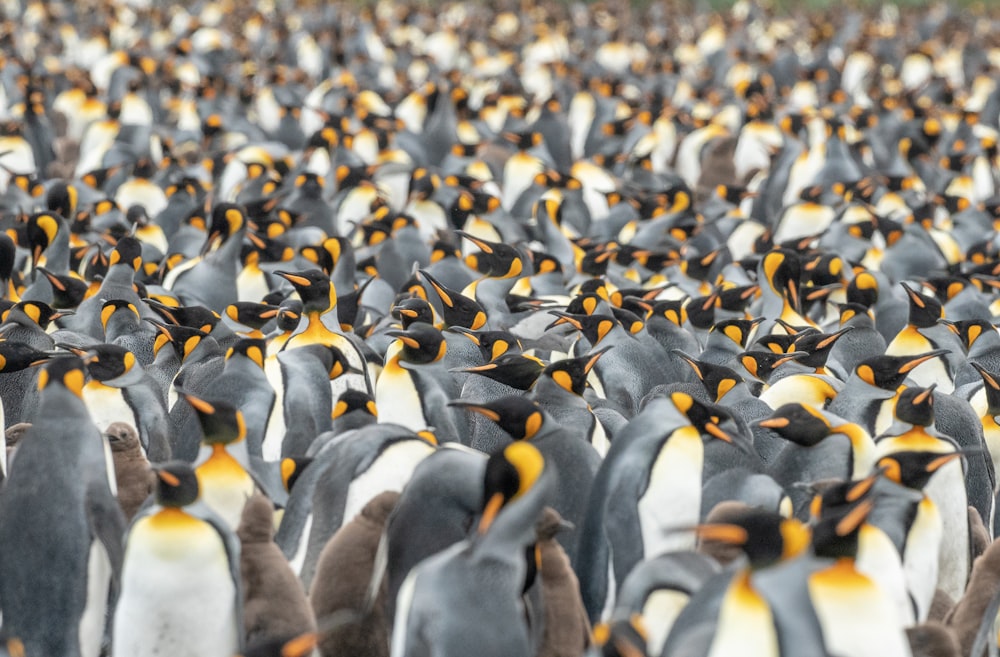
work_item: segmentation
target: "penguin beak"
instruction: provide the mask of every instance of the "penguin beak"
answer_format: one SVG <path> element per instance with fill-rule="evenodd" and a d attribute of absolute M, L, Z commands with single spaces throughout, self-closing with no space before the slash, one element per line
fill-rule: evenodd
<path fill-rule="evenodd" d="M 899 368 L 899 371 L 902 375 L 908 373 L 917 367 L 921 364 L 939 356 L 949 353 L 947 349 L 937 349 L 915 358 L 906 363 Z"/>
<path fill-rule="evenodd" d="M 694 531 L 697 537 L 704 541 L 712 541 L 722 543 L 728 545 L 740 546 L 745 545 L 748 539 L 748 533 L 744 528 L 734 524 L 701 524 L 694 527 Z"/>
<path fill-rule="evenodd" d="M 404 331 L 391 330 L 386 332 L 386 335 L 397 338 L 405 345 L 413 349 L 420 349 L 420 343 L 415 339 L 411 337 L 408 333 Z"/>
<path fill-rule="evenodd" d="M 584 367 L 584 373 L 588 375 L 603 355 L 613 348 L 613 345 L 609 345 L 592 354 L 588 360 Z"/>
<path fill-rule="evenodd" d="M 478 533 L 481 535 L 485 534 L 494 521 L 504 503 L 503 494 L 498 492 L 493 494 L 487 503 L 482 514 L 478 528 Z"/>
<path fill-rule="evenodd" d="M 309 288 L 311 284 L 307 278 L 289 272 L 281 271 L 275 271 L 274 273 L 296 286 Z"/>
<path fill-rule="evenodd" d="M 154 471 L 159 479 L 171 487 L 176 487 L 180 485 L 180 480 L 174 475 L 166 470 L 154 468 Z"/>
<path fill-rule="evenodd" d="M 301 635 L 290 640 L 283 645 L 281 651 L 281 657 L 305 657 L 313 652 L 318 642 L 318 633 L 310 632 Z"/>
<path fill-rule="evenodd" d="M 500 422 L 500 415 L 494 410 L 486 406 L 472 402 L 467 402 L 460 400 L 453 400 L 448 402 L 448 406 L 460 408 L 464 408 L 468 410 L 479 414 L 495 422 Z"/>

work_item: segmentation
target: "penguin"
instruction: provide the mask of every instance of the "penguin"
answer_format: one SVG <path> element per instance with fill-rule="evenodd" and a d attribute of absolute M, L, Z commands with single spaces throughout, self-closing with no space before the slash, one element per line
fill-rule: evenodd
<path fill-rule="evenodd" d="M 908 657 L 911 653 L 904 629 L 904 622 L 897 612 L 888 593 L 872 579 L 859 571 L 856 562 L 860 530 L 874 503 L 863 492 L 857 498 L 853 484 L 845 484 L 846 493 L 837 485 L 823 493 L 821 514 L 813 530 L 813 550 L 816 556 L 829 564 L 809 575 L 807 584 L 811 602 L 822 627 L 825 644 L 830 654 L 873 655 L 896 655 Z"/>
<path fill-rule="evenodd" d="M 526 573 L 525 548 L 533 542 L 535 524 L 545 504 L 552 495 L 552 472 L 537 449 L 526 441 L 513 443 L 491 457 L 487 464 L 483 487 L 484 506 L 473 536 L 421 562 L 409 575 L 400 590 L 393 627 L 390 656 L 401 657 L 423 649 L 442 655 L 458 655 L 473 650 L 490 655 L 517 657 L 535 654 L 521 599 Z M 491 593 L 484 601 L 481 586 L 484 581 L 491 581 Z M 457 615 L 448 611 L 461 610 Z"/>
<path fill-rule="evenodd" d="M 114 617 L 112 635 L 112 656 L 153 655 L 165 651 L 173 653 L 185 652 L 229 657 L 242 650 L 244 639 L 239 544 L 231 529 L 199 504 L 198 478 L 188 463 L 173 461 L 156 467 L 156 504 L 150 507 L 133 522 L 126 537 L 120 599 Z"/>
<path fill-rule="evenodd" d="M 379 423 L 394 423 L 419 431 L 431 428 L 443 442 L 456 442 L 464 432 L 464 424 L 447 405 L 448 401 L 458 397 L 459 391 L 443 368 L 442 361 L 447 351 L 447 344 L 441 331 L 428 324 L 417 322 L 404 331 L 390 331 L 389 335 L 395 337 L 403 347 L 388 357 L 381 374 L 376 382 L 374 400 L 381 412 L 378 419 Z"/>
<path fill-rule="evenodd" d="M 41 364 L 50 358 L 50 352 L 36 350 L 19 341 L 3 340 L 0 344 L 0 356 L 3 360 L 0 364 L 0 408 L 3 412 L 3 419 L 6 427 L 11 427 L 30 417 L 34 414 L 37 393 L 32 390 L 37 374 L 37 369 L 31 366 Z"/>
<path fill-rule="evenodd" d="M 83 362 L 74 355 L 53 359 L 39 373 L 39 413 L 17 449 L 16 464 L 8 473 L 0 500 L 0 520 L 6 529 L 0 536 L 3 558 L 0 562 L 0 598 L 4 633 L 22 642 L 26 653 L 96 656 L 100 653 L 105 627 L 105 614 L 114 604 L 112 582 L 118 582 L 122 567 L 122 537 L 125 531 L 124 516 L 109 483 L 109 464 L 106 458 L 104 439 L 92 424 L 82 397 L 85 376 Z"/>
<path fill-rule="evenodd" d="M 227 351 L 223 370 L 212 382 L 212 391 L 214 399 L 228 402 L 242 412 L 247 429 L 247 448 L 250 455 L 262 457 L 262 448 L 270 416 L 274 411 L 275 393 L 264 371 L 266 347 L 265 339 L 259 338 L 243 338 L 238 340 Z"/>
<path fill-rule="evenodd" d="M 246 502 L 236 533 L 240 547 L 239 558 L 240 580 L 243 599 L 243 623 L 247 646 L 284 636 L 314 633 L 316 629 L 313 611 L 298 579 L 273 539 L 274 535 L 273 508 L 272 502 L 265 495 L 257 494 Z"/>
<path fill-rule="evenodd" d="M 202 305 L 219 312 L 239 298 L 236 282 L 240 261 L 240 252 L 247 227 L 246 209 L 241 205 L 230 203 L 216 203 L 212 208 L 208 235 L 199 255 L 184 262 L 168 272 L 163 281 L 164 288 L 172 292 L 186 305 Z"/>
<path fill-rule="evenodd" d="M 117 498 L 127 522 L 131 522 L 142 505 L 154 492 L 154 476 L 149 462 L 142 451 L 138 433 L 130 424 L 123 422 L 114 422 L 104 430 L 104 435 L 108 440 L 112 453 L 117 491 Z"/>
<path fill-rule="evenodd" d="M 132 352 L 115 345 L 97 345 L 82 353 L 90 379 L 84 387 L 84 398 L 93 421 L 100 431 L 105 431 L 113 422 L 125 422 L 137 427 L 143 452 L 154 462 L 163 462 L 170 459 L 170 429 L 165 401 L 157 383 L 140 365 Z"/>
<path fill-rule="evenodd" d="M 257 489 L 255 480 L 248 470 L 248 456 L 246 452 L 246 427 L 242 412 L 231 404 L 223 401 L 209 401 L 185 392 L 182 397 L 193 408 L 202 431 L 202 444 L 209 452 L 206 458 L 201 459 L 195 469 L 198 481 L 199 495 L 229 528 L 234 530 L 238 527 L 244 506 Z"/>
<path fill-rule="evenodd" d="M 141 246 L 136 238 L 124 237 L 119 240 L 109 257 L 109 268 L 98 290 L 80 304 L 70 321 L 66 322 L 68 328 L 100 340 L 104 335 L 104 328 L 102 324 L 102 309 L 109 300 L 121 300 L 131 304 L 136 308 L 143 308 L 143 304 L 134 287 L 136 273 L 142 266 Z"/>
<path fill-rule="evenodd" d="M 870 309 L 860 304 L 846 303 L 839 306 L 839 324 L 842 329 L 851 328 L 850 332 L 844 335 L 832 346 L 827 361 L 830 372 L 840 379 L 845 381 L 861 361 L 886 353 L 887 342 L 875 328 L 875 319 Z"/>
<path fill-rule="evenodd" d="M 140 310 L 126 300 L 120 299 L 107 301 L 101 308 L 101 322 L 104 342 L 122 347 L 132 353 L 143 367 L 150 365 L 154 361 L 153 346 L 156 335 L 155 329 L 147 324 L 142 324 Z"/>
<path fill-rule="evenodd" d="M 954 600 L 958 599 L 965 589 L 971 564 L 970 533 L 967 510 L 969 505 L 964 464 L 956 459 L 941 465 L 927 485 L 927 494 L 941 510 L 945 540 L 942 544 L 939 556 L 939 573 L 938 586 Z M 877 437 L 876 454 L 879 459 L 901 451 L 916 451 L 929 452 L 939 456 L 951 454 L 959 451 L 958 446 L 950 439 L 937 432 L 933 427 L 935 414 L 933 389 L 911 386 L 901 392 L 895 407 L 895 416 L 898 421 L 890 431 Z"/>
<path fill-rule="evenodd" d="M 934 359 L 921 364 L 908 375 L 916 385 L 924 386 L 935 384 L 946 394 L 954 390 L 954 372 L 957 366 L 964 361 L 965 356 L 959 342 L 954 334 L 938 323 L 943 316 L 942 304 L 935 298 L 923 295 L 905 284 L 900 283 L 907 293 L 909 301 L 909 317 L 907 325 L 889 342 L 885 354 L 892 356 L 908 356 L 923 353 L 940 348 L 945 350 L 944 358 Z"/>
<path fill-rule="evenodd" d="M 324 657 L 345 654 L 361 654 L 388 657 L 391 628 L 386 613 L 386 580 L 382 578 L 377 589 L 372 588 L 377 579 L 373 575 L 385 526 L 399 498 L 399 492 L 385 490 L 366 504 L 359 514 L 343 525 L 329 540 L 320 554 L 309 595 L 310 605 L 319 619 L 337 618 L 347 616 L 348 620 L 322 635 L 319 648 Z"/>
<path fill-rule="evenodd" d="M 569 426 L 579 426 L 581 435 L 603 457 L 608 451 L 610 444 L 609 431 L 604 425 L 613 410 L 607 408 L 599 417 L 585 398 L 589 375 L 606 350 L 599 350 L 580 358 L 564 359 L 548 364 L 536 381 L 531 391 L 531 398 L 557 422 Z M 615 414 L 624 423 L 626 419 L 619 414 Z"/>
<path fill-rule="evenodd" d="M 507 396 L 490 402 L 454 400 L 450 404 L 482 415 L 493 421 L 515 441 L 526 440 L 536 447 L 555 472 L 555 496 L 551 505 L 559 515 L 573 525 L 573 529 L 561 533 L 557 539 L 572 561 L 576 556 L 578 537 L 575 528 L 582 525 L 593 480 L 600 465 L 600 456 L 594 448 L 573 432 L 568 431 L 536 403 L 523 396 Z"/>

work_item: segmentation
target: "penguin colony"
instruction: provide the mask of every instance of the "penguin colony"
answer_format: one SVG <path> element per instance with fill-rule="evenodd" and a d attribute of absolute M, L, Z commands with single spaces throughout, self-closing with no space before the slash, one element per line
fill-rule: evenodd
<path fill-rule="evenodd" d="M 937 6 L 902 14 L 896 7 L 783 15 L 743 0 L 722 15 L 681 11 L 671 3 L 442 5 L 206 1 L 174 4 L 119 0 L 5 3 L 0 24 L 0 384 L 6 447 L 0 451 L 0 654 L 12 657 L 456 656 L 996 656 L 1000 595 L 995 475 L 1000 455 L 1000 172 L 1000 53 L 995 14 Z"/>

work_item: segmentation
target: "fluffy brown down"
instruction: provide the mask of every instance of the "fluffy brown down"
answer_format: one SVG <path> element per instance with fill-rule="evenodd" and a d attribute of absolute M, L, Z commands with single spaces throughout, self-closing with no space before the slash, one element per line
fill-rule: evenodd
<path fill-rule="evenodd" d="M 546 507 L 536 526 L 537 544 L 539 563 L 538 576 L 541 581 L 545 623 L 542 641 L 537 657 L 574 657 L 582 654 L 590 642 L 590 626 L 580 594 L 578 580 L 570 565 L 568 557 L 562 547 L 554 538 L 560 529 L 562 518 L 553 508 Z"/>
<path fill-rule="evenodd" d="M 967 589 L 952 611 L 947 622 L 957 636 L 961 647 L 961 654 L 968 656 L 986 609 L 992 598 L 1000 589 L 1000 541 L 994 541 L 986 551 L 974 562 Z"/>
<path fill-rule="evenodd" d="M 365 604 L 378 545 L 386 522 L 399 497 L 399 493 L 386 491 L 373 498 L 354 519 L 342 526 L 330 539 L 324 547 L 319 558 L 310 593 L 310 602 L 323 630 L 320 639 L 320 652 L 324 657 L 345 656 L 383 657 L 388 655 L 389 629 L 385 606 L 386 582 L 384 578 L 372 609 L 367 614 L 361 609 Z M 346 618 L 346 622 L 333 624 L 328 630 L 325 623 L 338 617 Z"/>
<path fill-rule="evenodd" d="M 138 434 L 130 424 L 122 422 L 115 422 L 110 425 L 105 432 L 110 442 L 118 491 L 117 497 L 127 521 L 131 521 L 143 503 L 153 493 L 154 477 L 147 459 L 142 451 Z"/>
<path fill-rule="evenodd" d="M 244 600 L 244 620 L 248 645 L 268 639 L 297 635 L 315 630 L 315 621 L 302 585 L 274 540 L 273 509 L 271 501 L 259 493 L 247 501 L 237 533 L 241 543 L 240 567 Z"/>

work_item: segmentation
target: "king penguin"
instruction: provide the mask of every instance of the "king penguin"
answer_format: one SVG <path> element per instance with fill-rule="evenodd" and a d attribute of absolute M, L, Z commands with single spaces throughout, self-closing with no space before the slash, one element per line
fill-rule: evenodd
<path fill-rule="evenodd" d="M 553 476 L 540 452 L 528 442 L 518 441 L 489 458 L 483 483 L 484 503 L 481 517 L 473 536 L 423 561 L 412 571 L 399 591 L 390 653 L 392 657 L 410 657 L 421 654 L 435 654 L 444 657 L 457 657 L 475 652 L 485 657 L 528 657 L 535 654 L 527 622 L 538 622 L 526 619 L 521 597 L 526 577 L 525 549 L 534 541 L 535 524 L 553 490 Z M 483 582 L 490 582 L 489 590 L 484 597 Z"/>
<path fill-rule="evenodd" d="M 173 461 L 157 467 L 156 504 L 148 508 L 132 525 L 126 538 L 121 593 L 114 618 L 112 657 L 149 657 L 162 654 L 196 654 L 208 657 L 230 657 L 242 649 L 244 639 L 239 564 L 239 545 L 233 532 L 222 521 L 200 505 L 198 479 L 188 463 Z"/>
<path fill-rule="evenodd" d="M 0 497 L 0 521 L 5 529 L 0 535 L 0 605 L 5 635 L 20 639 L 27 654 L 97 657 L 100 653 L 110 595 L 121 571 L 124 517 L 111 488 L 103 438 L 91 421 L 82 397 L 85 376 L 82 361 L 74 356 L 55 358 L 39 372 L 40 402 L 36 419 L 17 449 L 16 466 L 11 469 Z"/>

